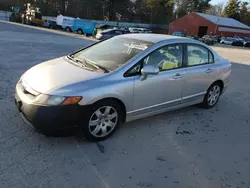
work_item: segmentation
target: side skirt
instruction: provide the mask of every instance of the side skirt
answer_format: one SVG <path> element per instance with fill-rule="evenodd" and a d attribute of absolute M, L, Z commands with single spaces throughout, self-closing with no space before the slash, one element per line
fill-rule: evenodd
<path fill-rule="evenodd" d="M 166 108 L 165 108 L 158 110 L 146 113 L 145 113 L 138 115 L 133 115 L 134 113 L 127 114 L 126 122 L 128 122 L 143 118 L 150 116 L 156 115 L 159 114 L 170 111 L 186 107 L 201 103 L 203 100 L 203 98 L 199 97 L 200 98 L 194 101 L 174 106 Z"/>

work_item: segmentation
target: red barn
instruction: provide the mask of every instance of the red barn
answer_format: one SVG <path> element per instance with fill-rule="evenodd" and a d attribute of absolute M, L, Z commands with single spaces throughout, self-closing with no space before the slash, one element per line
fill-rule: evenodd
<path fill-rule="evenodd" d="M 250 27 L 238 21 L 231 18 L 222 17 L 208 14 L 199 13 L 193 12 L 172 22 L 169 27 L 169 34 L 171 34 L 176 31 L 180 31 L 185 33 L 186 35 L 190 35 L 197 36 L 201 37 L 207 34 L 219 35 L 228 36 L 250 36 Z"/>

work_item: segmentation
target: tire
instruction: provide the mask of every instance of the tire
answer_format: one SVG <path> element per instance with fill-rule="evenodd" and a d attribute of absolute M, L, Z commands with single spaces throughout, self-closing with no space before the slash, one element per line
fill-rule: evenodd
<path fill-rule="evenodd" d="M 222 89 L 223 89 L 220 83 L 219 82 L 215 82 L 217 83 L 212 84 L 207 91 L 206 96 L 205 94 L 204 100 L 202 104 L 203 107 L 207 109 L 214 107 L 218 102 L 220 97 L 222 93 Z"/>
<path fill-rule="evenodd" d="M 78 29 L 77 32 L 78 34 L 82 35 L 83 33 L 82 29 Z"/>
<path fill-rule="evenodd" d="M 67 32 L 71 32 L 71 29 L 68 27 L 66 27 L 65 30 Z"/>
<path fill-rule="evenodd" d="M 120 125 L 123 118 L 123 111 L 119 103 L 114 100 L 108 100 L 108 99 L 96 103 L 91 107 L 83 122 L 81 126 L 81 132 L 83 135 L 88 141 L 95 142 L 104 140 L 108 138 L 114 134 Z M 108 113 L 109 115 L 111 117 L 108 117 Z"/>

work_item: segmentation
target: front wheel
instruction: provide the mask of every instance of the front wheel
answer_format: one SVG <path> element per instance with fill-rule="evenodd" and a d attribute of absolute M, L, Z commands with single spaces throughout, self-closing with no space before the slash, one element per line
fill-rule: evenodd
<path fill-rule="evenodd" d="M 207 92 L 204 98 L 204 99 L 203 103 L 202 103 L 205 108 L 211 108 L 215 106 L 219 100 L 220 96 L 222 92 L 222 89 L 220 84 L 218 83 L 216 83 L 211 86 L 210 87 Z"/>
<path fill-rule="evenodd" d="M 106 100 L 97 103 L 93 105 L 90 111 L 84 121 L 82 127 L 81 126 L 83 135 L 87 140 L 95 142 L 98 141 L 104 140 L 114 134 L 121 122 L 122 116 L 123 115 L 121 107 L 116 101 L 112 100 Z"/>
<path fill-rule="evenodd" d="M 71 29 L 68 27 L 65 28 L 66 32 L 71 32 Z"/>

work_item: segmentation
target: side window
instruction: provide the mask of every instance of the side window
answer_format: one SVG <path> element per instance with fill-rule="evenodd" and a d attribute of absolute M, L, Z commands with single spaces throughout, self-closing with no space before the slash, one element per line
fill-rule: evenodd
<path fill-rule="evenodd" d="M 179 68 L 182 66 L 183 53 L 183 49 L 181 44 L 180 46 L 179 44 L 177 45 L 171 45 L 163 47 L 153 52 L 147 57 L 143 60 L 143 66 L 147 65 L 151 65 L 158 66 L 161 72 L 162 71 L 169 70 Z"/>
<path fill-rule="evenodd" d="M 205 64 L 212 63 L 214 62 L 212 53 L 207 49 L 204 47 L 197 45 L 188 45 L 187 48 L 187 66 L 192 66 L 201 65 Z"/>
<path fill-rule="evenodd" d="M 214 62 L 214 58 L 213 54 L 209 51 L 209 64 L 215 63 Z"/>

